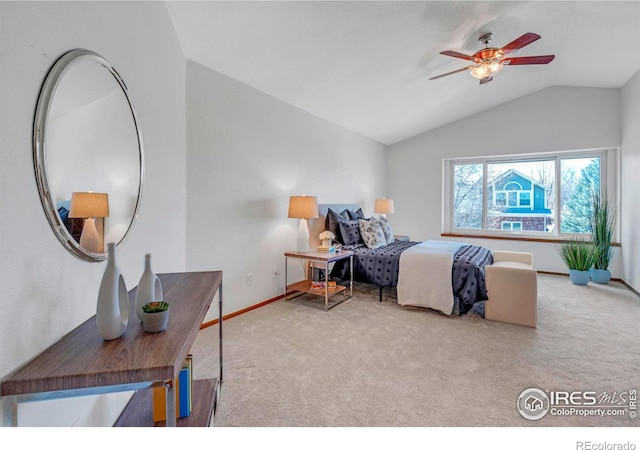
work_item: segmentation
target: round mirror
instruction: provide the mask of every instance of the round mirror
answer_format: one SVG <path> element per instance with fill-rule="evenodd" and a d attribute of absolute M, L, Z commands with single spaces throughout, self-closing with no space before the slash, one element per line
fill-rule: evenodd
<path fill-rule="evenodd" d="M 106 258 L 106 244 L 110 242 L 121 244 L 134 223 L 141 199 L 143 175 L 143 147 L 138 118 L 124 82 L 116 70 L 101 56 L 88 50 L 78 49 L 64 54 L 53 66 L 45 79 L 37 104 L 34 123 L 33 146 L 35 174 L 42 204 L 46 215 L 57 238 L 74 256 L 87 261 L 100 261 Z"/>

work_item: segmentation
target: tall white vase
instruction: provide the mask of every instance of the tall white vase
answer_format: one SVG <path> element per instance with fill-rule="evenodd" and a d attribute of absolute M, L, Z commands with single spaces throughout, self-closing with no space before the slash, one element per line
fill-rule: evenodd
<path fill-rule="evenodd" d="M 107 265 L 99 288 L 96 313 L 97 328 L 100 335 L 106 340 L 111 340 L 119 338 L 125 331 L 128 325 L 129 311 L 129 295 L 122 275 L 121 275 L 116 263 L 115 243 L 107 243 L 107 250 L 108 256 Z"/>
<path fill-rule="evenodd" d="M 163 301 L 163 294 L 161 282 L 155 273 L 151 270 L 151 254 L 145 254 L 145 267 L 136 290 L 135 302 L 137 315 L 141 322 L 142 320 L 142 306 L 149 302 L 158 301 Z"/>

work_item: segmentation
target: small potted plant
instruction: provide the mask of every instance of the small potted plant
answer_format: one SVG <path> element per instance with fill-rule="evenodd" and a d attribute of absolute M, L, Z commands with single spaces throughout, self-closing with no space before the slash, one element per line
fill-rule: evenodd
<path fill-rule="evenodd" d="M 146 332 L 155 333 L 165 330 L 168 322 L 169 312 L 169 303 L 162 301 L 156 301 L 152 302 L 148 302 L 142 306 L 142 318 L 143 328 Z"/>
<path fill-rule="evenodd" d="M 575 240 L 565 241 L 558 246 L 558 251 L 563 261 L 569 270 L 569 275 L 573 284 L 580 285 L 587 285 L 591 277 L 590 270 L 593 266 L 597 251 L 592 243 L 584 239 L 573 239 Z"/>

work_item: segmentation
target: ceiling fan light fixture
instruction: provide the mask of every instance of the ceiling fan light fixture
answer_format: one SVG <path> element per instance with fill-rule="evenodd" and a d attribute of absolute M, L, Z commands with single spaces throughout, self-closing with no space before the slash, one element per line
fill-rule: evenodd
<path fill-rule="evenodd" d="M 493 74 L 498 72 L 502 69 L 504 65 L 502 61 L 494 61 L 488 64 L 489 71 Z"/>
<path fill-rule="evenodd" d="M 502 70 L 505 65 L 519 65 L 548 64 L 554 59 L 555 55 L 546 55 L 517 57 L 507 56 L 507 55 L 520 49 L 541 38 L 539 34 L 528 32 L 501 48 L 496 48 L 488 46 L 492 39 L 492 33 L 485 33 L 478 40 L 486 46 L 472 55 L 468 55 L 457 51 L 448 50 L 440 52 L 440 54 L 470 61 L 472 65 L 440 75 L 429 78 L 431 80 L 437 79 L 450 75 L 468 70 L 471 75 L 476 78 L 481 80 L 481 84 L 485 84 L 493 79 L 493 75 Z"/>
<path fill-rule="evenodd" d="M 471 67 L 470 72 L 471 75 L 476 78 L 481 79 L 489 78 L 502 69 L 504 65 L 503 65 L 502 61 L 487 61 Z"/>
<path fill-rule="evenodd" d="M 473 66 L 470 70 L 470 74 L 474 77 L 480 79 L 486 78 L 487 77 L 491 75 L 488 64 L 484 63 L 483 63 Z"/>

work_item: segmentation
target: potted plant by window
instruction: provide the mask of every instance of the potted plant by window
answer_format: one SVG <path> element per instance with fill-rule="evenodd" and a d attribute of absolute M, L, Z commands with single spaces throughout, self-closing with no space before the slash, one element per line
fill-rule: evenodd
<path fill-rule="evenodd" d="M 595 249 L 594 265 L 591 271 L 591 280 L 597 283 L 604 284 L 608 283 L 611 277 L 611 274 L 608 268 L 614 252 L 614 248 L 612 244 L 616 221 L 615 212 L 611 204 L 611 201 L 606 194 L 595 193 L 593 196 L 592 209 L 591 235 L 592 243 Z"/>
<path fill-rule="evenodd" d="M 559 245 L 558 251 L 563 261 L 569 269 L 569 275 L 573 284 L 580 285 L 587 285 L 591 277 L 590 270 L 593 266 L 596 253 L 594 245 L 590 242 L 584 239 L 573 239 L 575 240 L 565 241 Z"/>
<path fill-rule="evenodd" d="M 163 331 L 166 327 L 168 322 L 169 308 L 169 303 L 162 301 L 157 302 L 149 302 L 142 306 L 142 318 L 143 328 L 146 332 L 155 333 Z"/>

